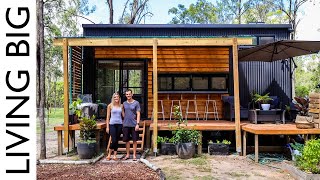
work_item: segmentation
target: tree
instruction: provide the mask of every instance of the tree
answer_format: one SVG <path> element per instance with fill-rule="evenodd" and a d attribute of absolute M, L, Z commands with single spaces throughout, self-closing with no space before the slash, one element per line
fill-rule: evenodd
<path fill-rule="evenodd" d="M 113 24 L 113 0 L 106 0 L 107 6 L 108 4 L 109 12 L 109 24 Z"/>
<path fill-rule="evenodd" d="M 221 0 L 217 2 L 217 7 L 219 7 L 218 12 L 218 17 L 223 18 L 223 20 L 224 20 L 228 21 L 223 23 L 230 23 L 231 20 L 233 24 L 234 23 L 241 24 L 242 22 L 242 18 L 247 11 L 251 8 L 253 0 L 244 1 L 242 0 Z M 220 20 L 219 20 L 220 22 L 222 21 Z"/>
<path fill-rule="evenodd" d="M 253 22 L 264 22 L 269 24 L 284 23 L 287 19 L 283 12 L 279 10 L 273 2 L 275 1 L 271 0 L 253 0 L 255 1 L 251 1 L 251 6 L 243 16 L 246 23 Z"/>
<path fill-rule="evenodd" d="M 308 1 L 309 0 L 276 0 L 274 3 L 280 11 L 281 10 L 286 15 L 288 19 L 288 23 L 292 24 L 293 32 L 291 35 L 291 39 L 295 39 L 296 37 L 296 33 L 297 27 L 300 21 L 300 19 L 298 19 L 298 13 L 301 7 L 304 3 Z"/>
<path fill-rule="evenodd" d="M 149 0 L 127 0 L 124 7 L 121 18 L 119 19 L 119 23 L 126 24 L 140 24 L 143 19 L 148 16 L 152 16 L 153 15 L 149 10 L 148 6 Z"/>
<path fill-rule="evenodd" d="M 205 0 L 198 0 L 195 5 L 194 3 L 190 4 L 189 8 L 186 8 L 184 5 L 180 4 L 176 7 L 169 9 L 168 14 L 170 14 L 174 15 L 174 16 L 170 22 L 172 24 L 197 24 L 195 23 L 203 24 L 207 24 L 216 23 L 217 21 L 216 13 L 216 9 L 214 5 L 212 3 L 208 2 Z"/>
<path fill-rule="evenodd" d="M 45 98 L 45 72 L 44 45 L 44 34 L 43 13 L 43 0 L 37 0 L 37 52 L 37 76 L 39 77 L 38 82 L 38 94 L 39 110 L 40 130 L 40 159 L 45 159 L 46 157 L 46 153 L 45 132 L 44 110 Z"/>

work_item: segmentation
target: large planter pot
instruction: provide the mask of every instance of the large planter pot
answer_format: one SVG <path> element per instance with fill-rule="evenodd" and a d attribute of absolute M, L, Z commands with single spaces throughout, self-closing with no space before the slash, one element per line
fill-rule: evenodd
<path fill-rule="evenodd" d="M 261 104 L 262 111 L 263 110 L 269 110 L 270 108 L 270 104 Z"/>
<path fill-rule="evenodd" d="M 302 129 L 309 129 L 314 128 L 314 126 L 313 117 L 312 117 L 297 115 L 296 117 L 295 124 L 296 122 L 296 127 Z"/>
<path fill-rule="evenodd" d="M 187 159 L 192 158 L 195 154 L 195 144 L 193 143 L 179 143 L 175 145 L 177 154 L 179 158 L 183 159 Z"/>
<path fill-rule="evenodd" d="M 175 144 L 171 143 L 161 143 L 161 154 L 166 155 L 175 155 L 176 153 L 176 149 Z"/>
<path fill-rule="evenodd" d="M 211 155 L 228 155 L 229 153 L 229 145 L 220 143 L 209 143 L 208 146 L 208 153 Z"/>
<path fill-rule="evenodd" d="M 91 159 L 95 154 L 96 146 L 96 142 L 90 143 L 82 142 L 78 142 L 77 145 L 77 151 L 80 159 Z"/>

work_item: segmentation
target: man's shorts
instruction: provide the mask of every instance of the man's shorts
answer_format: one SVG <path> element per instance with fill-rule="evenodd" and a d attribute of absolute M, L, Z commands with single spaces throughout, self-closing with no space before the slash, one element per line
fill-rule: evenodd
<path fill-rule="evenodd" d="M 130 141 L 131 139 L 135 142 L 136 140 L 137 142 L 139 138 L 139 134 L 138 131 L 135 131 L 135 127 L 123 127 L 123 141 L 126 142 Z"/>

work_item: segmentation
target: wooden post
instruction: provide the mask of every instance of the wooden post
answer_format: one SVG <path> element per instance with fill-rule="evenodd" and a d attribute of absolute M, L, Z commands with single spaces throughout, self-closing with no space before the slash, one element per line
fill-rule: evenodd
<path fill-rule="evenodd" d="M 258 151 L 259 147 L 258 136 L 259 135 L 255 134 L 255 162 L 259 163 L 258 162 L 259 158 L 259 149 Z"/>
<path fill-rule="evenodd" d="M 238 43 L 236 38 L 233 38 L 233 44 L 232 48 L 233 52 L 233 71 L 234 87 L 234 91 L 235 117 L 235 122 L 236 140 L 236 151 L 240 154 L 242 154 L 241 141 L 241 137 L 240 118 L 240 107 L 239 88 L 239 81 L 238 62 Z"/>
<path fill-rule="evenodd" d="M 243 131 L 243 156 L 246 156 L 246 145 L 247 139 L 246 141 L 247 137 L 247 132 L 245 131 Z"/>
<path fill-rule="evenodd" d="M 157 46 L 158 42 L 157 39 L 154 39 L 153 42 L 153 139 L 152 137 L 153 143 L 153 151 L 156 155 L 157 151 L 157 145 L 158 127 L 158 85 L 157 81 L 158 77 L 157 72 Z"/>
<path fill-rule="evenodd" d="M 199 140 L 198 149 L 198 153 L 199 155 L 202 154 L 202 131 L 198 131 L 200 132 Z"/>
<path fill-rule="evenodd" d="M 60 130 L 57 131 L 58 139 L 58 154 L 60 157 L 63 153 L 62 140 L 62 131 Z"/>
<path fill-rule="evenodd" d="M 69 99 L 68 94 L 69 96 L 68 85 L 68 40 L 65 38 L 63 38 L 63 63 L 64 89 L 64 147 L 68 147 L 69 145 L 69 131 L 68 127 L 69 123 L 69 103 Z"/>

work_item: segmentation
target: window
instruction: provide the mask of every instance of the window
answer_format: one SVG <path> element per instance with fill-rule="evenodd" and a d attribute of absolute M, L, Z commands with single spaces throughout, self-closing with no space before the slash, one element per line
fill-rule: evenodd
<path fill-rule="evenodd" d="M 159 77 L 159 86 L 158 84 L 159 90 L 167 90 L 172 89 L 172 77 Z"/>
<path fill-rule="evenodd" d="M 205 90 L 209 89 L 208 77 L 193 77 L 192 80 L 193 89 L 196 90 Z"/>
<path fill-rule="evenodd" d="M 190 87 L 190 77 L 174 77 L 174 90 L 188 90 L 192 89 Z"/>
<path fill-rule="evenodd" d="M 211 77 L 211 89 L 214 90 L 223 90 L 227 89 L 227 84 L 226 77 Z"/>
<path fill-rule="evenodd" d="M 158 85 L 159 91 L 217 91 L 222 92 L 220 91 L 227 92 L 228 90 L 228 75 L 226 74 L 188 74 L 190 75 L 182 74 L 159 74 L 158 77 Z"/>
<path fill-rule="evenodd" d="M 273 36 L 271 37 L 259 37 L 259 43 L 258 41 L 259 45 L 261 45 L 266 44 L 274 42 L 275 38 Z"/>

